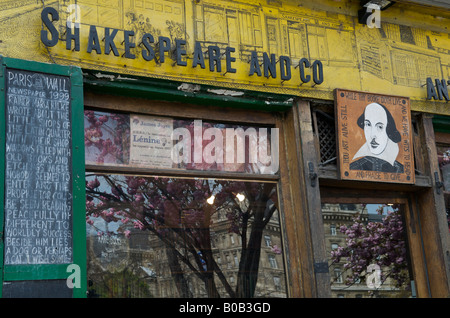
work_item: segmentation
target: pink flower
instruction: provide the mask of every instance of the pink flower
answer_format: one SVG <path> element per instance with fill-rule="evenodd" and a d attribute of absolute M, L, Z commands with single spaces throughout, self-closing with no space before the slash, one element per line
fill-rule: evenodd
<path fill-rule="evenodd" d="M 276 254 L 281 254 L 282 251 L 281 250 L 277 245 L 275 245 L 271 248 L 272 249 L 270 250 Z"/>
<path fill-rule="evenodd" d="M 93 189 L 99 187 L 100 185 L 100 183 L 98 179 L 96 177 L 95 179 L 88 182 L 87 186 L 89 189 Z"/>
<path fill-rule="evenodd" d="M 144 224 L 142 222 L 138 221 L 134 221 L 134 227 L 138 229 L 143 230 L 144 228 Z"/>

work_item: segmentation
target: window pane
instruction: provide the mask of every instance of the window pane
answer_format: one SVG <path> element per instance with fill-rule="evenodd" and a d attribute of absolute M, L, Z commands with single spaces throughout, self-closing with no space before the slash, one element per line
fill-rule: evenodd
<path fill-rule="evenodd" d="M 329 253 L 329 263 L 331 282 L 332 297 L 343 297 L 347 298 L 360 297 L 414 297 L 414 282 L 410 272 L 410 267 L 408 263 L 408 250 L 401 205 L 367 204 L 323 204 L 322 209 L 325 229 L 333 222 L 336 227 L 336 235 L 325 231 L 325 238 Z M 341 222 L 335 223 L 337 218 Z"/>
<path fill-rule="evenodd" d="M 88 279 L 90 284 L 90 297 L 286 297 L 285 273 L 283 265 L 281 233 L 277 205 L 276 183 L 248 182 L 213 179 L 152 177 L 117 175 L 87 174 L 86 180 L 87 202 Z M 265 246 L 264 235 L 270 235 L 272 246 Z M 237 236 L 232 245 L 229 237 L 230 233 Z M 273 276 L 284 278 L 274 283 Z"/>
<path fill-rule="evenodd" d="M 437 151 L 440 169 L 444 185 L 444 190 L 445 205 L 446 211 L 449 230 L 450 232 L 450 146 L 447 145 L 437 146 Z"/>
<path fill-rule="evenodd" d="M 121 114 L 109 113 L 87 110 L 85 114 L 85 151 L 87 164 L 141 167 L 159 169 L 173 169 L 236 172 L 241 173 L 274 174 L 278 172 L 278 130 L 274 128 L 237 125 L 207 122 L 200 120 L 183 120 L 171 118 L 132 114 Z"/>
<path fill-rule="evenodd" d="M 85 155 L 87 164 L 100 164 L 127 165 L 129 161 L 130 119 L 130 115 L 90 111 L 86 110 L 84 114 L 85 136 Z"/>

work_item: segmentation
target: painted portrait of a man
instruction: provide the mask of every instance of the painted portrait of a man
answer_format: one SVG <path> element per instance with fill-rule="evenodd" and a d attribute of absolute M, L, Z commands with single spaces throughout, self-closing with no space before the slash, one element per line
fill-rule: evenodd
<path fill-rule="evenodd" d="M 384 105 L 377 103 L 370 103 L 365 107 L 364 111 L 357 120 L 357 124 L 359 128 L 363 129 L 366 142 L 358 150 L 353 157 L 352 161 L 349 166 L 350 170 L 362 170 L 386 172 L 403 173 L 404 167 L 397 159 L 399 152 L 399 144 L 401 141 L 401 135 L 397 129 L 395 121 L 388 109 Z"/>
<path fill-rule="evenodd" d="M 410 102 L 409 97 L 387 95 L 340 89 L 336 89 L 335 94 L 336 100 L 335 104 L 336 146 L 337 162 L 340 178 L 344 180 L 352 180 L 376 182 L 415 183 L 415 175 L 413 141 L 414 133 L 411 119 Z"/>

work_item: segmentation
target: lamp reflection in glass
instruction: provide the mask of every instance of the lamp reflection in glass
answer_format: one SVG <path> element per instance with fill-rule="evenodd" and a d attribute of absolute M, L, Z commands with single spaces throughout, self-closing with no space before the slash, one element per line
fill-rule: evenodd
<path fill-rule="evenodd" d="M 207 199 L 207 203 L 211 205 L 214 203 L 215 197 L 216 196 L 212 195 Z"/>

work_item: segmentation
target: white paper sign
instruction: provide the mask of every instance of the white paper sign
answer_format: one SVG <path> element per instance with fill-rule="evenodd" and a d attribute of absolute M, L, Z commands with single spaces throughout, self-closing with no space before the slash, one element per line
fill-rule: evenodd
<path fill-rule="evenodd" d="M 172 146 L 171 134 L 173 129 L 173 120 L 171 119 L 150 116 L 132 115 L 130 118 L 130 165 L 144 166 L 154 168 L 172 168 L 172 160 L 171 156 Z"/>

